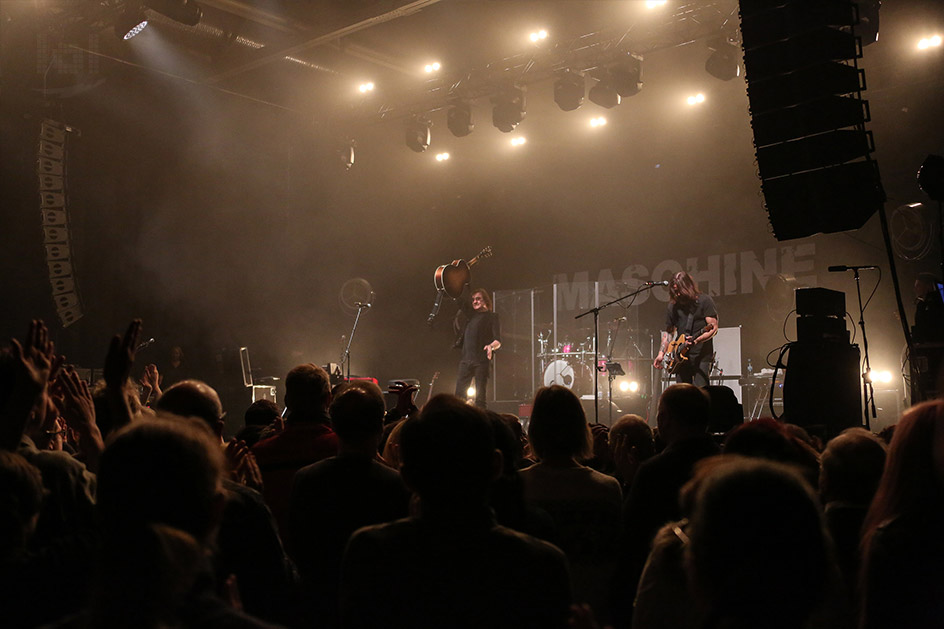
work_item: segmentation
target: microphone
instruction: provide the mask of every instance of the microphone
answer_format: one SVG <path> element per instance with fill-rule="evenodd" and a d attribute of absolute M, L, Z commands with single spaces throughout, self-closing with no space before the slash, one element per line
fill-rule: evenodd
<path fill-rule="evenodd" d="M 654 281 L 645 282 L 644 286 L 667 286 L 669 285 L 669 281 L 665 280 L 661 281 L 657 281 L 653 282 Z"/>
<path fill-rule="evenodd" d="M 155 343 L 155 338 L 152 337 L 147 340 L 142 342 L 136 347 L 135 351 L 139 351 L 149 346 L 154 343 Z"/>
<path fill-rule="evenodd" d="M 877 269 L 880 267 L 873 265 L 853 265 L 851 266 L 843 265 L 828 266 L 828 272 L 843 272 L 851 270 L 873 269 Z"/>

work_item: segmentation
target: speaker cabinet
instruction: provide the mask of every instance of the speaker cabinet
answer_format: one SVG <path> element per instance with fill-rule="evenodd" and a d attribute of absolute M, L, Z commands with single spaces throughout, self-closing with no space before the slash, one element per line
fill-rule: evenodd
<path fill-rule="evenodd" d="M 823 429 L 828 436 L 832 436 L 849 427 L 862 426 L 860 376 L 860 353 L 857 346 L 844 343 L 828 342 L 795 342 L 790 348 L 783 388 L 784 420 L 801 426 Z"/>

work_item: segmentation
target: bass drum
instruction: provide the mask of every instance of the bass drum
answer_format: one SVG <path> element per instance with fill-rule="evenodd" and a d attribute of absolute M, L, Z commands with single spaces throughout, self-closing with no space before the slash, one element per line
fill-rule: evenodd
<path fill-rule="evenodd" d="M 571 390 L 579 396 L 592 393 L 592 374 L 587 366 L 581 363 L 558 359 L 551 362 L 544 371 L 543 380 L 544 386 L 561 385 Z"/>

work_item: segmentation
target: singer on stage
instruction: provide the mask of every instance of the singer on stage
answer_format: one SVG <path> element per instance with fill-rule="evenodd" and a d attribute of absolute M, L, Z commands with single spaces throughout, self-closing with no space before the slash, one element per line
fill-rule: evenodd
<path fill-rule="evenodd" d="M 461 349 L 462 353 L 457 376 L 455 395 L 461 399 L 466 399 L 468 386 L 474 381 L 475 387 L 475 404 L 482 408 L 486 408 L 486 388 L 493 352 L 501 348 L 500 335 L 500 321 L 498 315 L 491 311 L 492 305 L 491 299 L 487 291 L 481 288 L 473 291 L 469 300 L 468 293 L 463 293 L 459 300 L 460 310 L 457 314 L 455 322 L 457 337 L 455 346 Z"/>
<path fill-rule="evenodd" d="M 675 275 L 669 285 L 670 301 L 667 307 L 665 327 L 661 335 L 661 349 L 654 361 L 654 366 L 661 369 L 667 348 L 676 335 L 685 333 L 688 346 L 688 360 L 681 363 L 675 374 L 678 383 L 690 383 L 700 387 L 708 385 L 711 362 L 713 357 L 713 344 L 711 339 L 719 330 L 717 309 L 711 297 L 701 292 L 690 275 L 683 271 Z"/>

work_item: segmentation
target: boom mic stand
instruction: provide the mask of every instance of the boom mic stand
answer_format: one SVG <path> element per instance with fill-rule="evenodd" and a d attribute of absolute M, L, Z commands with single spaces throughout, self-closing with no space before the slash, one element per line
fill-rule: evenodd
<path fill-rule="evenodd" d="M 357 309 L 357 313 L 354 321 L 352 330 L 348 338 L 347 344 L 341 357 L 341 361 L 346 367 L 346 379 L 350 381 L 350 350 L 360 317 L 363 311 L 372 307 L 372 303 L 368 302 L 367 303 L 357 302 L 356 305 Z M 370 297 L 374 297 L 372 293 Z"/>
<path fill-rule="evenodd" d="M 634 297 L 645 290 L 649 290 L 656 286 L 664 286 L 669 283 L 665 281 L 659 282 L 646 282 L 636 290 L 632 292 L 612 300 L 600 306 L 592 308 L 574 317 L 576 320 L 593 313 L 594 322 L 594 423 L 599 423 L 599 411 L 598 407 L 599 399 L 599 395 L 598 378 L 600 370 L 598 363 L 599 339 L 599 314 L 602 310 L 627 298 Z"/>

